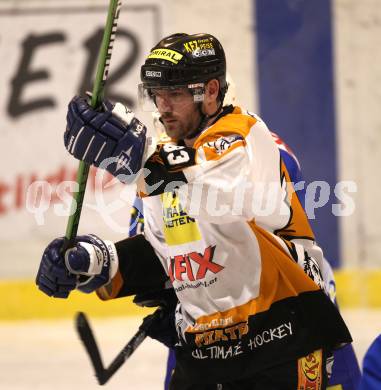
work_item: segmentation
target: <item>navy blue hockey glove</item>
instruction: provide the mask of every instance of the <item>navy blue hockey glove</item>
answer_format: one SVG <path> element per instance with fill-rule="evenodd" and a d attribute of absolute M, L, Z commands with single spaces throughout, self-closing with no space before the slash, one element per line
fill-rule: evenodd
<path fill-rule="evenodd" d="M 64 238 L 58 238 L 51 242 L 44 251 L 40 264 L 36 279 L 36 283 L 40 290 L 49 296 L 60 298 L 67 298 L 70 292 L 76 288 L 78 276 L 69 273 L 65 265 L 64 259 L 61 253 L 61 249 L 64 242 Z"/>
<path fill-rule="evenodd" d="M 175 311 L 178 300 L 173 288 L 169 288 L 158 291 L 138 294 L 134 298 L 133 302 L 140 306 L 147 307 L 155 307 L 160 306 L 162 309 L 158 317 L 153 314 L 146 316 L 143 320 L 142 328 L 145 328 L 147 335 L 152 338 L 157 340 L 170 348 L 174 347 L 178 341 L 178 336 L 175 323 Z"/>
<path fill-rule="evenodd" d="M 77 236 L 75 247 L 71 248 L 62 254 L 61 249 L 64 243 L 64 238 L 60 238 L 53 241 L 45 250 L 40 265 L 36 279 L 36 283 L 43 292 L 50 296 L 63 298 L 67 298 L 70 292 L 76 288 L 81 291 L 86 293 L 90 293 L 109 282 L 117 272 L 118 264 L 118 258 L 115 246 L 111 241 L 103 241 L 94 235 Z"/>
<path fill-rule="evenodd" d="M 134 181 L 138 172 L 155 149 L 155 145 L 151 145 L 152 139 L 146 137 L 146 127 L 135 117 L 133 112 L 120 103 L 114 105 L 106 100 L 99 109 L 93 109 L 84 97 L 75 96 L 69 103 L 67 117 L 67 126 L 64 136 L 65 147 L 74 157 L 89 164 L 105 169 L 124 183 L 130 183 Z"/>

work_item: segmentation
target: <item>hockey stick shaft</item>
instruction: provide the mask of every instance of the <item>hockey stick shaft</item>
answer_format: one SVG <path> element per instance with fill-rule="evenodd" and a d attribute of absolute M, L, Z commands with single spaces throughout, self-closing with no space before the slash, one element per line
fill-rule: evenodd
<path fill-rule="evenodd" d="M 132 354 L 144 340 L 147 335 L 145 330 L 139 329 L 131 339 L 119 353 L 114 359 L 109 366 L 104 372 L 103 381 L 104 382 L 100 384 L 106 383 L 124 363 Z"/>
<path fill-rule="evenodd" d="M 152 326 L 153 322 L 161 315 L 161 308 L 158 308 L 148 320 L 143 323 L 135 334 L 113 360 L 109 366 L 106 369 L 103 364 L 100 352 L 89 322 L 85 314 L 81 312 L 77 313 L 76 322 L 76 327 L 84 346 L 93 366 L 99 385 L 104 385 L 115 373 L 132 354 L 143 341 L 146 338 L 148 329 Z"/>
<path fill-rule="evenodd" d="M 112 51 L 117 28 L 117 23 L 121 6 L 121 0 L 110 0 L 105 28 L 99 53 L 95 80 L 92 92 L 91 102 L 90 105 L 94 108 L 98 107 L 102 100 L 105 85 L 108 75 Z M 76 181 L 78 185 L 78 191 L 73 194 L 73 199 L 71 207 L 71 213 L 68 222 L 65 235 L 66 240 L 63 251 L 73 246 L 74 237 L 76 237 L 83 204 L 87 181 L 90 165 L 82 161 L 80 161 L 77 173 Z"/>

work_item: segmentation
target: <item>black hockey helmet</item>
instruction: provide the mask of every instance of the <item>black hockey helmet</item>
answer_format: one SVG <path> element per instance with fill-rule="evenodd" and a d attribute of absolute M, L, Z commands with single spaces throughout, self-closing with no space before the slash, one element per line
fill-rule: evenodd
<path fill-rule="evenodd" d="M 220 84 L 220 100 L 222 101 L 227 90 L 226 73 L 226 60 L 223 48 L 219 41 L 212 35 L 204 33 L 190 35 L 183 33 L 176 33 L 162 39 L 151 51 L 141 69 L 141 79 L 142 83 L 139 88 L 146 91 L 152 88 L 158 87 L 162 88 L 184 86 L 194 90 L 195 101 L 201 101 L 200 88 L 203 90 L 204 84 L 212 79 L 218 79 Z"/>

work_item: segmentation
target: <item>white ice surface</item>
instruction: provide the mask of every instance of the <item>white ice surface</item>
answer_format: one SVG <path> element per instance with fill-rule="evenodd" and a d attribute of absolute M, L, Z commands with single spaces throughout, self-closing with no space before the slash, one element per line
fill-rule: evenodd
<path fill-rule="evenodd" d="M 88 359 L 74 329 L 73 321 L 67 320 L 43 321 L 7 322 L 0 323 L 0 389 L 13 390 L 49 390 L 53 389 L 62 390 L 92 390 L 101 388 L 97 383 Z M 162 390 L 167 353 L 166 349 L 157 342 L 147 338 L 139 348 L 104 387 L 108 390 Z M 135 332 L 141 319 L 127 317 L 125 318 L 95 319 L 91 320 L 105 363 L 109 363 Z M 371 342 L 381 331 L 381 310 L 362 310 L 343 310 L 342 313 L 353 335 L 355 349 L 361 362 L 365 352 Z"/>

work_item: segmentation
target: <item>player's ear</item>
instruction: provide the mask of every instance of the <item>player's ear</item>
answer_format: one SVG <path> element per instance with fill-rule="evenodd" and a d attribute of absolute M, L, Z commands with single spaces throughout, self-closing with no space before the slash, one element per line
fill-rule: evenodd
<path fill-rule="evenodd" d="M 208 101 L 213 101 L 217 99 L 219 92 L 219 81 L 216 79 L 212 79 L 206 84 L 205 89 L 205 97 L 207 100 Z"/>

